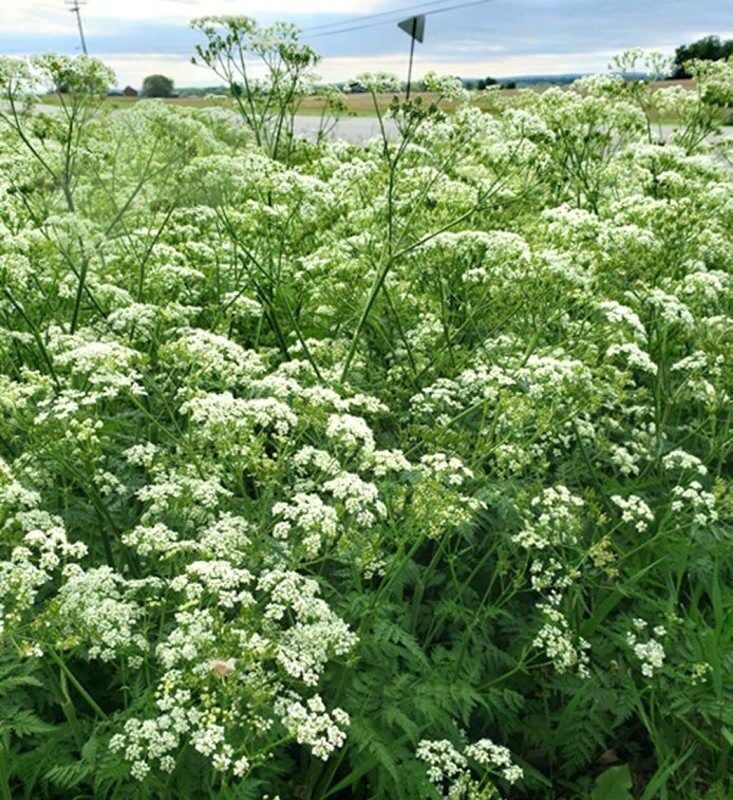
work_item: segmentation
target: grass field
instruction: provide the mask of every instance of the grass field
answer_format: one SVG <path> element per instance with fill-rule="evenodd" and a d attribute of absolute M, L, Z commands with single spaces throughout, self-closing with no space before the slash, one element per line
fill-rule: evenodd
<path fill-rule="evenodd" d="M 382 114 L 388 110 L 396 95 L 390 93 L 373 96 L 368 93 L 344 93 L 343 98 L 345 106 L 344 115 L 354 117 L 375 117 L 375 99 Z M 486 112 L 495 111 L 498 103 L 512 105 L 513 101 L 519 102 L 524 90 L 509 89 L 487 93 L 472 93 L 472 103 Z M 230 97 L 186 97 L 164 98 L 159 101 L 167 105 L 194 108 L 220 107 L 236 109 L 236 104 Z M 305 96 L 298 101 L 297 115 L 319 117 L 327 110 L 324 100 L 317 96 Z M 105 108 L 124 109 L 145 101 L 145 98 L 109 96 L 105 100 Z M 695 91 L 696 85 L 694 79 L 650 82 L 651 89 L 660 89 L 678 86 L 690 91 Z M 651 118 L 655 124 L 674 125 L 679 123 L 680 117 L 666 111 L 663 115 L 652 113 Z M 412 98 L 428 105 L 438 99 L 436 93 L 414 92 Z M 733 125 L 733 111 L 724 109 L 719 112 L 720 124 Z M 448 113 L 454 112 L 458 106 L 454 102 L 441 100 L 440 108 Z M 48 95 L 43 98 L 43 103 L 49 105 L 59 105 L 59 98 L 55 95 Z M 547 90 L 548 86 L 543 84 L 529 90 L 540 94 Z M 564 84 L 561 89 L 570 90 Z M 397 95 L 402 100 L 405 95 Z"/>
<path fill-rule="evenodd" d="M 178 97 L 161 99 L 163 103 L 176 106 L 189 107 L 236 107 L 236 103 L 231 98 L 223 97 Z M 370 93 L 345 93 L 343 97 L 348 115 L 359 116 L 374 116 L 374 99 Z M 323 113 L 325 106 L 324 100 L 316 95 L 300 99 L 297 113 L 305 115 L 319 115 Z M 105 105 L 112 108 L 126 108 L 145 100 L 145 98 L 110 96 L 106 98 Z M 674 86 L 680 86 L 691 91 L 695 89 L 695 80 L 671 80 L 660 82 L 652 82 L 652 87 L 659 88 Z M 476 92 L 473 102 L 480 108 L 487 110 L 495 106 L 494 91 L 482 98 L 483 93 Z M 375 97 L 381 111 L 386 112 L 393 100 L 395 94 L 380 94 Z M 430 104 L 438 99 L 436 93 L 414 92 L 412 98 Z M 499 91 L 499 96 L 503 98 L 516 97 L 521 90 L 507 89 Z M 52 94 L 43 98 L 44 104 L 55 105 L 60 103 L 58 97 Z M 447 101 L 441 101 L 441 107 L 449 111 L 455 110 L 455 104 Z M 548 88 L 544 84 L 532 90 L 540 93 Z"/>

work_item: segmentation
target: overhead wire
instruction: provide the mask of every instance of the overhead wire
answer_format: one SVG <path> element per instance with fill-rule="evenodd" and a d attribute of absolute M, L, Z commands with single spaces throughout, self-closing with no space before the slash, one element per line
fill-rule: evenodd
<path fill-rule="evenodd" d="M 328 36 L 377 27 L 399 21 L 395 19 L 377 21 L 375 22 L 365 23 L 327 31 L 313 33 L 308 37 L 307 29 L 303 31 L 307 38 L 312 38 Z M 470 2 L 463 2 L 442 8 L 426 11 L 425 16 L 437 14 L 472 6 L 483 5 L 494 0 L 473 0 Z"/>
<path fill-rule="evenodd" d="M 396 15 L 400 17 L 404 14 L 411 11 L 418 11 L 430 6 L 441 5 L 450 0 L 432 0 L 429 2 L 418 3 L 386 11 L 368 14 L 358 15 L 356 19 L 361 22 L 365 22 L 373 19 Z M 302 29 L 303 34 L 327 28 L 338 27 L 349 25 L 355 22 L 355 17 L 343 19 L 328 23 L 312 26 Z"/>

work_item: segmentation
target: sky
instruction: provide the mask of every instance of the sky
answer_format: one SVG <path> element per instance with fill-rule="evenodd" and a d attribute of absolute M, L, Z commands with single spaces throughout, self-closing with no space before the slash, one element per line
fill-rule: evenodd
<path fill-rule="evenodd" d="M 424 44 L 416 44 L 414 76 L 419 77 L 429 70 L 468 77 L 532 75 L 605 71 L 613 56 L 632 46 L 672 54 L 677 46 L 709 34 L 733 39 L 733 0 L 492 0 L 427 16 Z M 395 26 L 398 20 L 411 14 L 456 5 L 462 0 L 342 0 L 87 0 L 81 11 L 89 54 L 100 57 L 115 70 L 119 86 L 140 86 L 145 75 L 160 72 L 173 78 L 178 87 L 215 85 L 221 82 L 205 68 L 189 63 L 199 36 L 187 26 L 192 17 L 213 14 L 247 14 L 265 25 L 280 19 L 294 22 L 304 29 L 303 37 L 324 57 L 317 70 L 324 81 L 342 81 L 365 71 L 386 70 L 405 77 L 410 39 Z M 63 0 L 0 0 L 0 55 L 24 55 L 51 50 L 71 54 L 81 51 L 76 21 Z M 368 23 L 381 22 L 378 26 L 334 33 L 340 29 Z M 343 21 L 343 25 L 325 29 L 321 26 Z M 371 21 L 362 15 L 385 14 Z"/>

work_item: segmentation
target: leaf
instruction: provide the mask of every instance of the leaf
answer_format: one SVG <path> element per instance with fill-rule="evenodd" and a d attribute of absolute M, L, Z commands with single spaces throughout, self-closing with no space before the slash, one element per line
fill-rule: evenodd
<path fill-rule="evenodd" d="M 591 800 L 633 800 L 630 790 L 633 783 L 628 765 L 620 765 L 609 769 L 602 773 L 598 778 L 594 789 L 591 795 Z"/>
<path fill-rule="evenodd" d="M 53 732 L 55 729 L 53 725 L 45 722 L 30 710 L 18 708 L 5 708 L 3 711 L 3 719 L 0 725 L 0 731 L 12 733 L 15 736 L 21 737 L 33 734 L 41 734 Z"/>

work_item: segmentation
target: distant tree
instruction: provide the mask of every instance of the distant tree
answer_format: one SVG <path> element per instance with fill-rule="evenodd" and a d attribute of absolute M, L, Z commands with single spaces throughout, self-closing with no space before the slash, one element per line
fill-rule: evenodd
<path fill-rule="evenodd" d="M 517 85 L 516 81 L 510 81 L 503 83 L 500 88 L 503 89 L 509 89 L 509 90 L 518 88 L 517 87 Z"/>
<path fill-rule="evenodd" d="M 479 91 L 487 88 L 498 84 L 498 81 L 494 78 L 487 76 L 486 78 L 480 79 L 477 82 L 476 87 Z"/>
<path fill-rule="evenodd" d="M 143 82 L 142 87 L 142 94 L 144 97 L 157 98 L 162 98 L 169 97 L 173 94 L 174 84 L 173 80 L 163 75 L 155 74 L 146 77 Z"/>
<path fill-rule="evenodd" d="M 685 67 L 686 63 L 694 59 L 705 60 L 722 60 L 733 56 L 733 39 L 723 41 L 717 36 L 710 35 L 688 45 L 682 45 L 676 49 L 672 77 L 677 78 L 689 78 L 690 74 Z"/>

